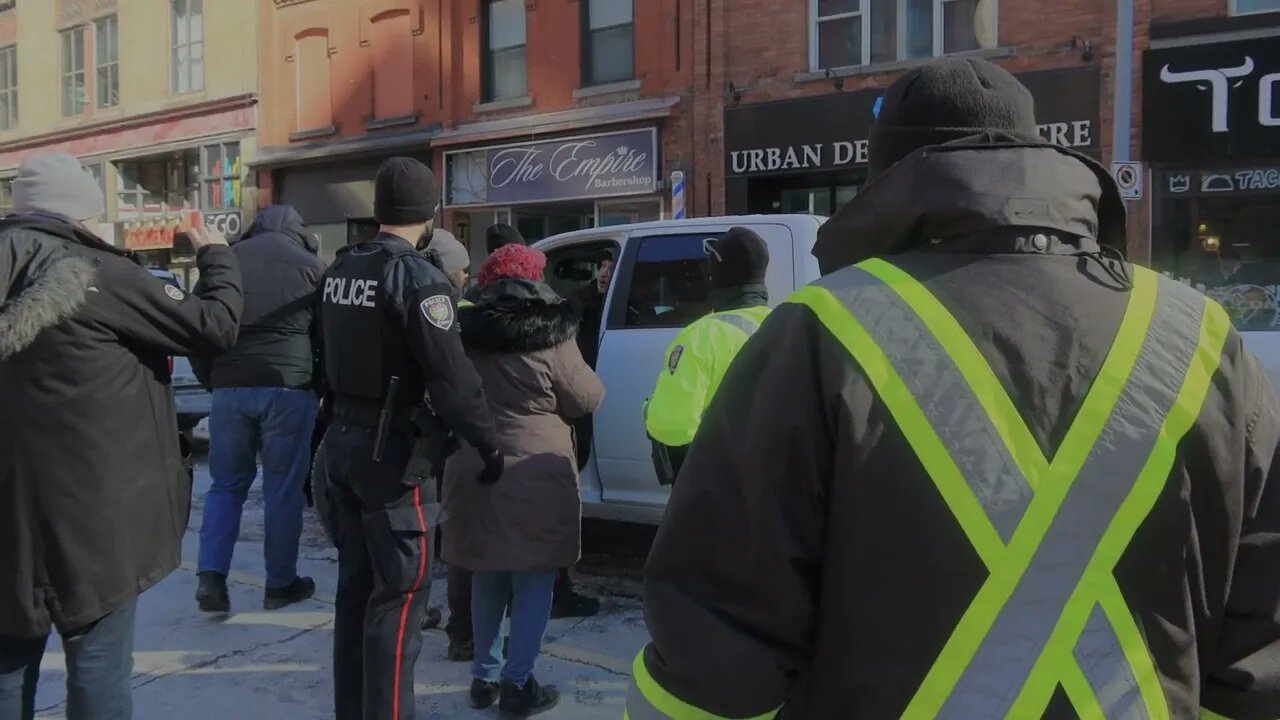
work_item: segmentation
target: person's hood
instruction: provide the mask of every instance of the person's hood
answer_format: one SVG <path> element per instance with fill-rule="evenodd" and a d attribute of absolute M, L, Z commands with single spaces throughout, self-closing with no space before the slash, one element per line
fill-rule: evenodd
<path fill-rule="evenodd" d="M 296 240 L 307 250 L 316 255 L 319 249 L 314 239 L 307 233 L 303 219 L 293 207 L 288 205 L 272 205 L 260 210 L 255 219 L 244 234 L 243 239 L 248 239 L 255 236 L 269 233 L 286 235 Z"/>
<path fill-rule="evenodd" d="M 493 353 L 515 353 L 534 352 L 553 348 L 576 337 L 580 320 L 577 309 L 559 296 L 546 283 L 509 279 L 495 281 L 483 287 L 475 296 L 475 305 L 459 310 L 459 321 L 464 343 L 469 349 Z"/>
<path fill-rule="evenodd" d="M 4 297 L 0 297 L 0 363 L 30 346 L 42 332 L 72 317 L 85 303 L 96 276 L 96 266 L 93 261 L 69 250 L 67 243 L 110 250 L 117 254 L 124 254 L 77 225 L 40 217 L 9 216 L 0 222 L 0 233 L 25 230 L 38 232 L 48 239 L 37 242 L 33 251 L 21 255 L 22 266 L 12 268 L 11 277 L 0 279 L 12 283 Z"/>
<path fill-rule="evenodd" d="M 1125 208 L 1112 176 L 1096 161 L 1065 148 L 1009 133 L 989 132 L 917 151 L 876 178 L 820 228 L 813 252 L 824 275 L 870 258 L 904 252 L 928 243 L 945 247 L 948 240 L 972 239 L 989 230 L 1020 227 L 1061 232 L 1069 238 L 1086 238 L 1123 252 L 1126 243 Z M 968 243 L 967 250 L 981 253 L 981 242 Z"/>

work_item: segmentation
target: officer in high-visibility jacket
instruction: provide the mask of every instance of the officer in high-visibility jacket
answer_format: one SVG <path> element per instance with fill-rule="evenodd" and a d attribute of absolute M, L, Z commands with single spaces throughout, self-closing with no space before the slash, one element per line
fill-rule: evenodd
<path fill-rule="evenodd" d="M 769 311 L 765 277 L 769 260 L 767 244 L 759 235 L 747 228 L 735 227 L 719 238 L 704 240 L 704 251 L 708 256 L 710 291 L 713 312 L 691 323 L 679 333 L 667 349 L 666 364 L 659 374 L 652 396 L 644 407 L 646 429 L 652 443 L 655 469 L 662 484 L 672 484 L 679 472 L 689 445 L 693 441 L 704 411 L 737 353 L 765 319 Z"/>
<path fill-rule="evenodd" d="M 1121 260 L 1126 216 L 1116 183 L 1095 160 L 1039 139 L 1030 93 L 1012 75 L 983 60 L 950 58 L 908 72 L 887 90 L 870 135 L 868 184 L 821 229 L 814 253 L 825 276 L 777 307 L 739 354 L 702 421 L 645 567 L 645 612 L 653 642 L 636 658 L 626 713 L 629 720 L 785 717 L 789 720 L 1106 718 L 1274 720 L 1280 715 L 1280 402 L 1221 306 L 1186 285 Z"/>

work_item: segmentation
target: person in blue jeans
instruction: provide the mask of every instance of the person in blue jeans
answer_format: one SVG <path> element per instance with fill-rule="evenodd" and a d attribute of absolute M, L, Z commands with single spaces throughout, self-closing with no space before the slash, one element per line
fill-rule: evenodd
<path fill-rule="evenodd" d="M 484 393 L 498 428 L 497 444 L 504 457 L 505 470 L 497 481 L 489 486 L 477 481 L 484 464 L 478 452 L 464 443 L 445 465 L 442 520 L 442 559 L 451 566 L 473 571 L 471 605 L 474 654 L 471 705 L 479 709 L 498 701 L 503 717 L 520 718 L 549 710 L 559 701 L 555 687 L 538 685 L 533 670 L 551 612 L 558 569 L 574 565 L 579 560 L 581 513 L 572 420 L 595 411 L 604 397 L 604 385 L 584 361 L 575 339 L 580 319 L 575 305 L 562 299 L 541 280 L 546 258 L 537 250 L 514 244 L 498 248 L 481 266 L 474 306 L 459 309 L 458 320 L 467 352 L 483 382 Z M 511 609 L 506 663 L 502 662 L 501 624 L 509 602 Z"/>
<path fill-rule="evenodd" d="M 243 506 L 261 463 L 265 515 L 264 546 L 266 577 L 264 609 L 278 609 L 313 596 L 314 580 L 297 575 L 297 560 L 317 403 L 311 329 L 318 282 L 325 269 L 314 237 L 306 233 L 300 216 L 290 206 L 270 206 L 262 209 L 242 240 L 231 245 L 242 269 L 246 304 L 235 348 L 215 358 L 192 358 L 193 369 L 213 393 L 209 461 L 212 486 L 205 497 L 199 547 L 197 605 L 205 612 L 230 612 L 230 600 L 226 582 L 239 532 Z"/>

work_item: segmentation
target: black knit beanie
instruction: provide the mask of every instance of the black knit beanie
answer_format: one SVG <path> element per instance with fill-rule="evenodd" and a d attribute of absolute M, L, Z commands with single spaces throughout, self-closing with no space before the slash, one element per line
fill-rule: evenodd
<path fill-rule="evenodd" d="M 874 177 L 920 148 L 944 143 L 992 130 L 1010 131 L 1031 138 L 1038 137 L 1033 98 L 1025 86 L 1006 70 L 982 59 L 942 58 L 904 74 L 886 90 L 880 112 L 871 130 L 868 149 L 869 177 Z"/>
<path fill-rule="evenodd" d="M 510 244 L 526 245 L 524 238 L 517 229 L 507 224 L 497 223 L 486 229 L 486 251 L 491 254 L 500 247 Z"/>
<path fill-rule="evenodd" d="M 418 160 L 405 157 L 390 157 L 382 163 L 377 173 L 375 183 L 374 218 L 380 224 L 394 226 L 408 226 L 426 223 L 433 219 L 436 214 L 439 196 L 434 177 L 430 169 Z"/>
<path fill-rule="evenodd" d="M 765 241 L 756 233 L 744 227 L 734 227 L 714 242 L 709 253 L 710 275 L 714 288 L 727 288 L 764 283 L 769 257 L 768 249 Z"/>

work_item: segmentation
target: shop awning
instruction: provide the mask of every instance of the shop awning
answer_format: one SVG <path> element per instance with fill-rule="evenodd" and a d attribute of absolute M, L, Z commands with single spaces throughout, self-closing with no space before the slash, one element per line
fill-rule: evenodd
<path fill-rule="evenodd" d="M 440 131 L 440 125 L 436 123 L 430 126 L 397 133 L 382 133 L 335 141 L 322 141 L 285 146 L 260 148 L 256 158 L 247 163 L 252 169 L 261 169 L 326 161 L 348 157 L 370 155 L 386 155 L 401 151 L 425 151 Z"/>

